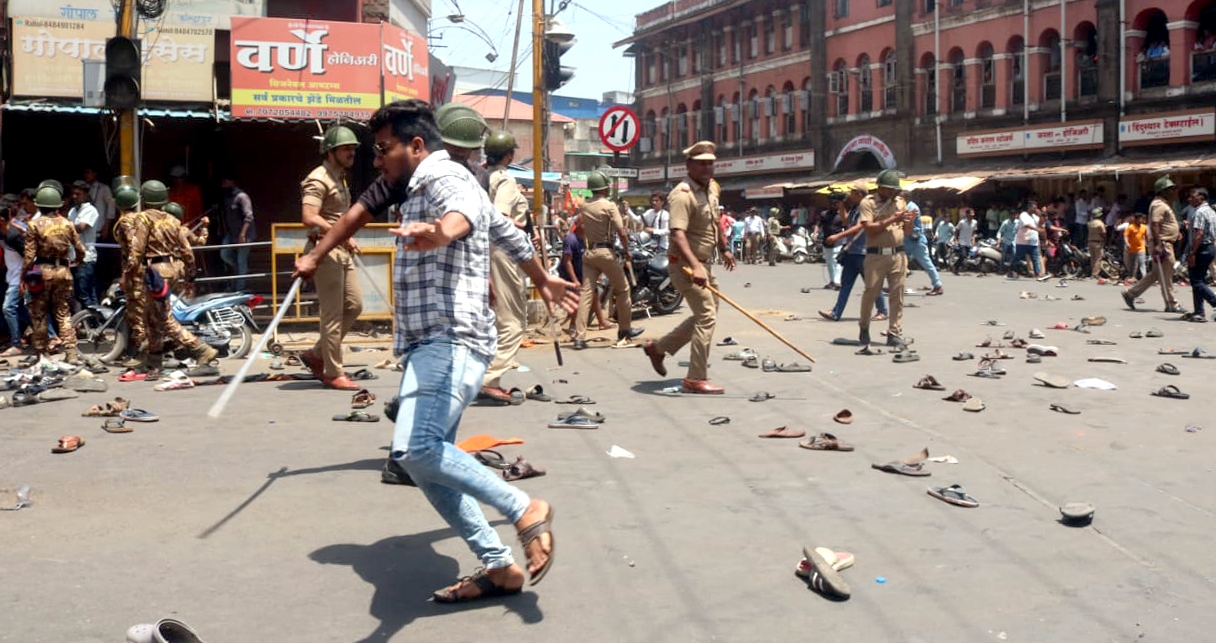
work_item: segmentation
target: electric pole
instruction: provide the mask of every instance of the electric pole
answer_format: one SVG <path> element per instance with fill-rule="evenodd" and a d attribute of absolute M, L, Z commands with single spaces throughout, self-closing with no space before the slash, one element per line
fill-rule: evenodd
<path fill-rule="evenodd" d="M 119 144 L 120 148 L 120 174 L 134 177 L 138 184 L 140 168 L 138 149 L 138 126 L 137 107 L 117 109 L 120 128 Z M 118 36 L 126 39 L 135 40 L 137 14 L 134 0 L 121 0 L 121 7 L 119 15 Z"/>
<path fill-rule="evenodd" d="M 533 21 L 532 37 L 533 45 L 532 51 L 533 73 L 532 77 L 533 119 L 532 137 L 533 143 L 533 223 L 537 230 L 542 230 L 541 214 L 543 210 L 544 196 L 542 179 L 544 150 L 542 132 L 545 125 L 542 121 L 544 116 L 544 99 L 545 93 L 543 75 L 543 62 L 546 22 L 542 0 L 532 0 Z M 547 265 L 547 257 L 543 257 L 542 262 Z M 542 247 L 542 256 L 545 254 Z"/>

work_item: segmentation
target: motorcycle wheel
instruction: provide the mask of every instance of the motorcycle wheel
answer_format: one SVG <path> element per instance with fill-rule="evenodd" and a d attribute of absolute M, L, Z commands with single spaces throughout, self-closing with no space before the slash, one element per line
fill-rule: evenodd
<path fill-rule="evenodd" d="M 1062 267 L 1062 272 L 1065 277 L 1070 278 L 1077 278 L 1083 274 L 1083 268 L 1079 261 L 1073 260 L 1068 260 Z"/>
<path fill-rule="evenodd" d="M 116 361 L 125 351 L 128 343 L 128 331 L 125 321 L 121 321 L 113 327 L 102 329 L 106 320 L 97 311 L 85 309 L 80 311 L 71 317 L 70 321 L 76 333 L 78 350 L 81 355 L 94 357 L 105 363 Z"/>
<path fill-rule="evenodd" d="M 806 254 L 801 253 L 795 253 L 793 256 L 793 263 L 797 265 L 801 265 L 807 262 L 807 258 Z"/>
<path fill-rule="evenodd" d="M 665 315 L 673 313 L 679 308 L 683 300 L 683 295 L 675 288 L 674 284 L 669 284 L 666 288 L 659 291 L 656 296 L 653 308 L 659 314 Z"/>
<path fill-rule="evenodd" d="M 248 324 L 244 324 L 237 330 L 232 332 L 232 336 L 229 341 L 229 359 L 242 359 L 247 356 L 253 346 L 253 331 Z"/>
<path fill-rule="evenodd" d="M 978 272 L 981 274 L 987 274 L 997 272 L 999 269 L 999 265 L 993 260 L 986 258 L 980 258 L 978 265 Z"/>

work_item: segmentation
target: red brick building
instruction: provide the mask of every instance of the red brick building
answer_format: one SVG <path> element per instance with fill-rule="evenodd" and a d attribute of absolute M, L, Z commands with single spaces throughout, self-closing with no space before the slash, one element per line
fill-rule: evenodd
<path fill-rule="evenodd" d="M 1132 159 L 1146 153 L 1182 156 L 1209 153 L 1216 136 L 1216 0 L 674 0 L 637 16 L 634 36 L 620 43 L 636 61 L 636 108 L 643 121 L 643 138 L 632 160 L 641 169 L 643 186 L 660 186 L 682 175 L 681 148 L 702 137 L 719 142 L 719 179 L 728 193 L 751 189 L 747 196 L 781 197 L 783 185 L 895 166 L 912 174 L 969 171 L 1018 164 L 1026 166 Z"/>

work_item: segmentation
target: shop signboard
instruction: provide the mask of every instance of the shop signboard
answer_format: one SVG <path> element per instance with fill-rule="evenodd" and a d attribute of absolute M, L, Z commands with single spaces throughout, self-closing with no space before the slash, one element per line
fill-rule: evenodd
<path fill-rule="evenodd" d="M 833 170 L 838 169 L 846 156 L 851 153 L 858 152 L 868 152 L 874 155 L 886 169 L 896 168 L 896 160 L 893 150 L 883 141 L 877 137 L 869 134 L 864 134 L 855 137 L 843 146 L 836 157 Z"/>
<path fill-rule="evenodd" d="M 385 103 L 413 98 L 430 102 L 431 89 L 427 63 L 428 57 L 425 40 L 416 34 L 388 23 L 382 23 L 383 90 Z"/>
<path fill-rule="evenodd" d="M 1023 127 L 962 133 L 956 137 L 956 154 L 960 157 L 973 157 L 1030 154 L 1046 151 L 1065 151 L 1103 148 L 1104 142 L 1104 128 L 1102 120 L 1093 120 L 1038 127 Z"/>
<path fill-rule="evenodd" d="M 381 106 L 381 42 L 379 25 L 298 19 L 241 18 L 232 19 L 231 52 L 232 112 L 233 118 L 333 119 L 343 118 L 365 120 Z"/>
<path fill-rule="evenodd" d="M 815 155 L 813 149 L 808 151 L 743 157 L 727 157 L 719 156 L 714 165 L 715 176 L 723 176 L 764 172 L 780 172 L 800 170 L 812 171 L 815 166 Z M 673 179 L 682 178 L 687 174 L 685 164 L 667 166 L 667 176 Z M 652 168 L 645 168 L 640 171 L 642 181 L 655 180 L 646 178 Z"/>
<path fill-rule="evenodd" d="M 1153 114 L 1121 119 L 1119 126 L 1119 142 L 1121 146 L 1137 146 L 1170 143 L 1207 142 L 1216 141 L 1216 108 L 1202 109 Z"/>
<path fill-rule="evenodd" d="M 640 168 L 638 178 L 640 182 L 650 182 L 661 181 L 666 179 L 665 168 L 661 166 L 656 167 Z"/>
<path fill-rule="evenodd" d="M 159 26 L 186 26 L 225 30 L 231 29 L 230 18 L 234 16 L 266 16 L 266 0 L 173 0 L 167 3 L 162 17 L 152 22 Z M 14 16 L 107 23 L 112 36 L 116 19 L 116 3 L 110 0 L 7 0 L 7 15 Z M 141 22 L 140 31 L 144 30 L 145 24 Z"/>
<path fill-rule="evenodd" d="M 106 40 L 114 33 L 113 23 L 39 18 L 19 17 L 13 19 L 13 95 L 21 96 L 83 98 L 84 60 L 104 61 Z M 214 58 L 214 30 L 208 27 L 165 26 L 156 31 L 141 33 L 141 49 L 144 61 L 142 95 L 144 100 L 210 102 L 212 98 L 212 78 Z"/>

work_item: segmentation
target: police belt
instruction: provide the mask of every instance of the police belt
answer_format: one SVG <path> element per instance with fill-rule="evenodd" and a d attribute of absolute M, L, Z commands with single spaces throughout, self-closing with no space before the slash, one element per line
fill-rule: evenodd
<path fill-rule="evenodd" d="M 52 265 L 62 267 L 67 265 L 67 260 L 63 258 L 58 258 L 38 257 L 34 263 L 41 265 Z"/>
<path fill-rule="evenodd" d="M 897 253 L 903 253 L 905 249 L 902 246 L 898 247 L 866 247 L 866 254 L 883 255 L 893 255 Z"/>
<path fill-rule="evenodd" d="M 168 256 L 159 256 L 155 257 L 151 257 L 147 258 L 147 262 L 150 266 L 152 264 L 167 263 L 172 261 L 174 257 Z"/>
<path fill-rule="evenodd" d="M 615 245 L 611 243 L 595 243 L 591 245 L 593 249 L 612 249 Z"/>

